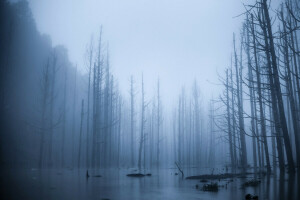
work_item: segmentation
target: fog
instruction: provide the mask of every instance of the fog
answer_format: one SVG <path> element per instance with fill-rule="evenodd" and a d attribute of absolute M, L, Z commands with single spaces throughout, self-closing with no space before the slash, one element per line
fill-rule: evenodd
<path fill-rule="evenodd" d="M 232 48 L 232 32 L 238 32 L 241 27 L 242 17 L 233 18 L 243 12 L 243 4 L 239 1 L 199 1 L 195 0 L 183 1 L 139 1 L 135 0 L 123 1 L 40 1 L 31 0 L 29 3 L 36 21 L 38 30 L 42 33 L 49 34 L 54 45 L 61 44 L 67 47 L 71 62 L 77 65 L 82 73 L 86 73 L 84 55 L 86 46 L 92 35 L 96 41 L 100 28 L 102 24 L 104 41 L 109 44 L 111 63 L 112 69 L 119 82 L 122 89 L 125 93 L 129 89 L 128 84 L 131 74 L 140 80 L 141 74 L 144 73 L 146 91 L 152 95 L 157 76 L 161 78 L 162 84 L 163 100 L 177 97 L 179 89 L 184 85 L 189 88 L 197 78 L 202 92 L 208 100 L 213 95 L 220 93 L 220 88 L 210 83 L 217 83 L 218 79 L 215 73 L 220 72 L 228 65 Z"/>
<path fill-rule="evenodd" d="M 59 1 L 17 0 L 5 0 L 0 2 L 0 148 L 0 176 L 1 196 L 7 199 L 216 199 L 298 199 L 300 189 L 298 169 L 300 165 L 300 51 L 299 36 L 300 6 L 297 0 L 220 1 L 144 0 L 113 1 L 91 0 L 86 1 L 72 0 Z"/>

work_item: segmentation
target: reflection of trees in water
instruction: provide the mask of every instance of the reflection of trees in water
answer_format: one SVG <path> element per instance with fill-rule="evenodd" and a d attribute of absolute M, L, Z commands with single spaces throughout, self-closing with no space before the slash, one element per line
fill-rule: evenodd
<path fill-rule="evenodd" d="M 279 195 L 279 199 L 284 199 L 284 187 L 285 183 L 284 180 L 285 174 L 284 173 L 280 173 L 279 182 L 279 188 L 278 189 L 279 193 L 278 197 Z"/>
<path fill-rule="evenodd" d="M 270 193 L 270 177 L 271 179 L 270 174 L 267 174 L 266 180 L 267 178 L 266 183 L 266 191 L 265 189 L 266 193 L 264 198 L 269 199 Z M 275 178 L 273 182 L 276 182 Z"/>
<path fill-rule="evenodd" d="M 295 181 L 295 174 L 289 174 L 288 179 L 287 195 L 288 198 L 285 199 L 292 199 L 296 197 L 294 194 L 294 190 L 295 184 L 294 185 Z"/>

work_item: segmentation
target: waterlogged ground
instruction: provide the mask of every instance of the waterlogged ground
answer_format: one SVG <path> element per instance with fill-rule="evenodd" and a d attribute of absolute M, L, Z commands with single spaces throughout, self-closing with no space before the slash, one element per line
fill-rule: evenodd
<path fill-rule="evenodd" d="M 227 199 L 244 199 L 247 193 L 258 195 L 260 199 L 281 200 L 285 199 L 294 200 L 299 199 L 299 193 L 300 189 L 299 184 L 299 173 L 292 175 L 275 173 L 271 175 L 261 176 L 261 183 L 256 187 L 242 187 L 243 183 L 254 178 L 260 178 L 253 175 L 243 177 L 233 178 L 233 182 L 229 182 L 231 178 L 220 180 L 212 180 L 220 185 L 218 192 L 209 192 L 201 190 L 203 184 L 198 180 L 187 180 L 181 178 L 181 174 L 175 175 L 179 171 L 175 169 L 146 170 L 145 173 L 152 173 L 152 176 L 147 176 L 139 178 L 133 177 L 127 177 L 126 174 L 134 172 L 133 168 L 120 170 L 116 169 L 93 171 L 89 171 L 90 177 L 86 179 L 86 170 L 54 170 L 38 170 L 34 169 L 18 170 L 1 170 L 1 199 L 70 199 L 74 200 L 79 199 L 95 199 L 99 200 L 103 199 L 118 200 L 150 200 L 154 199 L 163 200 L 176 200 L 199 199 L 203 200 L 216 199 L 222 200 Z M 185 176 L 204 174 L 210 174 L 212 169 L 184 169 Z M 225 173 L 224 169 L 215 169 L 213 174 Z M 100 175 L 103 177 L 92 177 L 96 175 Z M 200 189 L 195 189 L 197 184 Z"/>

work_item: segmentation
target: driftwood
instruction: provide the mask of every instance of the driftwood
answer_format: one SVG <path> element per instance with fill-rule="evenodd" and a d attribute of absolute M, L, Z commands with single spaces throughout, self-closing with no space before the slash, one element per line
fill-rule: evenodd
<path fill-rule="evenodd" d="M 145 174 L 139 173 L 131 173 L 133 174 L 128 174 L 125 176 L 134 177 L 141 177 L 148 176 L 152 176 L 152 174 L 150 173 Z"/>
<path fill-rule="evenodd" d="M 215 174 L 217 175 L 209 174 L 204 175 L 190 176 L 185 178 L 188 179 L 201 179 L 199 180 L 204 179 L 222 179 L 231 178 L 238 177 L 246 175 L 252 174 L 254 173 L 226 173 L 224 174 Z"/>
<path fill-rule="evenodd" d="M 145 175 L 146 174 L 137 173 L 133 173 L 131 174 L 127 174 L 128 177 L 144 177 Z"/>

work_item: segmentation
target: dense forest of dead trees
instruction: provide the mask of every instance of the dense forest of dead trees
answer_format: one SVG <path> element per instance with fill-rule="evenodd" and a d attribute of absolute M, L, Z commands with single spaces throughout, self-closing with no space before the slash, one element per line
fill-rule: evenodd
<path fill-rule="evenodd" d="M 218 100 L 212 99 L 206 103 L 196 80 L 190 89 L 183 87 L 170 112 L 164 105 L 162 89 L 164 80 L 158 79 L 152 97 L 145 88 L 145 84 L 142 73 L 139 77 L 129 77 L 127 92 L 120 91 L 118 83 L 111 70 L 108 45 L 103 37 L 101 26 L 97 37 L 92 38 L 86 48 L 86 66 L 74 66 L 68 59 L 67 50 L 61 46 L 52 47 L 49 37 L 38 34 L 26 0 L 13 4 L 1 1 L 1 10 L 6 12 L 2 23 L 3 43 L 6 47 L 6 51 L 1 49 L 1 96 L 1 112 L 2 154 L 13 155 L 9 157 L 2 156 L 2 164 L 6 166 L 23 166 L 43 168 L 77 168 L 96 169 L 114 167 L 121 168 L 134 167 L 140 170 L 163 167 L 176 164 L 180 167 L 214 167 L 218 165 L 230 166 L 233 172 L 239 168 L 245 170 L 251 166 L 257 171 L 265 170 L 270 171 L 278 166 L 283 171 L 286 167 L 292 173 L 300 163 L 299 119 L 300 93 L 299 73 L 300 69 L 299 38 L 300 5 L 298 1 L 284 1 L 275 13 L 270 11 L 269 1 L 261 0 L 252 5 L 246 5 L 245 20 L 239 37 L 233 35 L 233 51 L 230 65 L 220 77 L 224 87 L 224 92 Z M 34 39 L 35 46 L 20 40 L 19 31 L 26 35 L 28 41 Z M 36 50 L 31 53 L 20 51 L 29 48 Z M 20 55 L 19 61 L 13 60 L 13 55 Z M 9 93 L 6 88 L 14 88 Z M 78 68 L 87 70 L 82 72 Z"/>
<path fill-rule="evenodd" d="M 269 172 L 278 166 L 282 171 L 286 168 L 291 172 L 295 172 L 295 167 L 299 165 L 300 156 L 299 151 L 299 104 L 300 106 L 299 69 L 300 65 L 299 54 L 299 2 L 287 0 L 283 2 L 275 12 L 271 11 L 269 6 L 269 1 L 261 0 L 252 5 L 245 6 L 246 12 L 244 13 L 245 21 L 241 30 L 239 51 L 237 47 L 237 42 L 234 35 L 233 40 L 233 44 L 232 65 L 225 71 L 226 77 L 222 76 L 221 80 L 226 88 L 220 98 L 222 103 L 225 107 L 225 111 L 222 115 L 223 119 L 218 121 L 222 126 L 222 132 L 227 134 L 223 136 L 228 143 L 230 155 L 230 161 L 233 170 L 239 167 L 246 169 L 248 164 L 253 163 L 254 170 L 262 170 L 266 169 Z M 247 154 L 252 154 L 252 163 L 247 157 L 245 137 L 251 138 L 251 142 L 252 152 Z M 249 128 L 245 128 L 244 121 L 249 121 Z M 247 109 L 243 106 L 243 102 L 247 105 Z"/>

